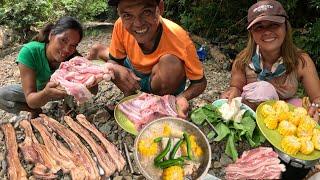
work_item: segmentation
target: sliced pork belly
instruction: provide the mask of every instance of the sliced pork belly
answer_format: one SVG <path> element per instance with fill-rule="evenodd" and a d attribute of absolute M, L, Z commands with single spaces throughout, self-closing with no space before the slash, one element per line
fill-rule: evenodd
<path fill-rule="evenodd" d="M 226 169 L 226 179 L 280 179 L 281 173 L 285 171 L 285 165 L 281 164 L 277 154 L 271 148 L 265 147 L 261 147 L 252 150 L 246 151 L 242 154 L 241 158 L 237 160 L 234 164 L 229 164 Z"/>
<path fill-rule="evenodd" d="M 118 150 L 116 146 L 107 140 L 101 132 L 97 130 L 95 126 L 90 123 L 85 117 L 84 115 L 80 114 L 76 116 L 76 118 L 82 126 L 83 126 L 95 135 L 103 145 L 105 149 L 108 153 L 105 155 L 107 156 L 111 157 L 110 158 L 116 166 L 118 171 L 121 171 L 124 167 L 126 163 L 126 162 L 120 151 Z"/>
<path fill-rule="evenodd" d="M 24 128 L 25 137 L 24 141 L 20 144 L 19 145 L 20 149 L 21 149 L 24 156 L 25 160 L 31 162 L 35 164 L 35 166 L 32 171 L 36 178 L 49 179 L 53 179 L 57 177 L 55 174 L 56 173 L 61 169 L 61 166 L 57 164 L 57 163 L 51 155 L 47 150 L 45 146 L 39 143 L 35 136 L 34 136 L 30 122 L 26 120 L 24 120 L 20 122 L 20 127 Z"/>
<path fill-rule="evenodd" d="M 160 96 L 144 93 L 142 93 L 137 97 L 123 103 L 119 104 L 119 109 L 127 116 L 129 120 L 133 122 L 137 129 L 141 129 L 144 125 L 158 118 L 164 117 L 167 116 L 177 117 L 178 116 L 176 106 L 175 100 L 176 100 L 174 96 L 170 95 Z"/>
<path fill-rule="evenodd" d="M 72 119 L 71 117 L 65 116 L 64 119 L 69 126 L 87 142 L 96 156 L 99 164 L 102 168 L 104 171 L 104 175 L 108 177 L 112 175 L 115 172 L 116 168 L 115 164 L 107 154 L 107 152 L 93 139 L 88 131 L 79 124 Z"/>
<path fill-rule="evenodd" d="M 18 180 L 27 180 L 27 174 L 20 162 L 18 152 L 18 144 L 17 146 L 15 131 L 13 127 L 10 123 L 5 124 L 1 125 L 1 128 L 3 132 L 4 133 L 7 152 L 7 157 L 8 166 L 7 173 L 9 179 Z"/>
<path fill-rule="evenodd" d="M 82 143 L 78 137 L 70 130 L 55 120 L 46 116 L 42 114 L 41 113 L 41 118 L 40 122 L 44 125 L 56 132 L 59 136 L 61 136 L 68 145 L 70 149 L 74 155 L 77 159 L 78 163 L 76 164 L 81 164 L 83 168 L 82 170 L 86 173 L 86 177 L 90 179 L 99 179 L 100 177 L 97 165 L 91 156 L 89 151 L 88 150 Z"/>

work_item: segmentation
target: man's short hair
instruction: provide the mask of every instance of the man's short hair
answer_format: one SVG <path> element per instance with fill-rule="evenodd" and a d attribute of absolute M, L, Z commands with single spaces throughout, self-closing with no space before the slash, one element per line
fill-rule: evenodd
<path fill-rule="evenodd" d="M 118 6 L 118 3 L 121 1 L 119 0 L 108 0 L 108 5 L 111 6 Z M 157 4 L 159 4 L 160 0 L 156 0 Z"/>

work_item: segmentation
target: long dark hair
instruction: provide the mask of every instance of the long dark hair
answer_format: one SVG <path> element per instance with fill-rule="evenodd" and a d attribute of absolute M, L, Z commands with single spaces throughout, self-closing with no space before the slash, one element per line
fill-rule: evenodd
<path fill-rule="evenodd" d="M 51 23 L 48 24 L 44 27 L 40 31 L 33 39 L 35 41 L 37 41 L 47 43 L 49 42 L 49 34 L 51 33 L 54 35 L 60 34 L 69 29 L 77 30 L 80 36 L 80 42 L 83 36 L 83 29 L 81 24 L 77 20 L 72 17 L 68 16 L 63 16 L 65 17 L 61 17 L 55 24 Z"/>

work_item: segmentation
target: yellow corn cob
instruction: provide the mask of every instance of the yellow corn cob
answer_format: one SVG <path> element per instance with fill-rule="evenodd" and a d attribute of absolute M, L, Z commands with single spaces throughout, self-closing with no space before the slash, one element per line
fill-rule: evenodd
<path fill-rule="evenodd" d="M 276 112 L 271 105 L 266 104 L 262 106 L 261 111 L 262 116 L 265 118 L 270 115 L 276 115 Z"/>
<path fill-rule="evenodd" d="M 271 115 L 267 116 L 264 120 L 264 122 L 267 128 L 272 129 L 276 129 L 278 125 L 278 120 L 275 115 Z"/>
<path fill-rule="evenodd" d="M 301 142 L 300 152 L 306 155 L 307 155 L 313 152 L 314 150 L 314 145 L 310 139 L 308 138 L 301 137 L 303 138 L 299 138 L 300 144 Z"/>
<path fill-rule="evenodd" d="M 295 125 L 288 121 L 284 120 L 285 121 L 281 121 L 279 124 L 278 130 L 281 135 L 285 136 L 294 135 L 296 133 L 296 129 L 297 129 Z"/>
<path fill-rule="evenodd" d="M 285 153 L 292 155 L 294 155 L 300 150 L 301 144 L 302 143 L 300 143 L 298 138 L 294 136 L 285 136 L 282 140 L 281 142 L 281 146 Z"/>
<path fill-rule="evenodd" d="M 313 135 L 315 135 L 319 134 L 320 136 L 320 129 L 316 128 L 314 128 L 313 131 Z"/>
<path fill-rule="evenodd" d="M 302 118 L 300 117 L 302 116 L 296 116 L 292 115 L 290 116 L 288 121 L 292 123 L 296 126 L 298 127 Z"/>
<path fill-rule="evenodd" d="M 182 157 L 183 156 L 187 156 L 187 147 L 185 141 L 181 144 L 180 148 L 181 152 Z"/>
<path fill-rule="evenodd" d="M 279 114 L 283 112 L 289 112 L 289 108 L 288 104 L 284 101 L 276 101 L 273 105 L 273 107 L 277 114 Z"/>
<path fill-rule="evenodd" d="M 316 121 L 309 116 L 304 116 L 301 120 L 299 124 L 299 128 L 300 127 L 304 130 L 309 130 L 314 131 L 312 130 L 316 127 L 317 123 Z"/>
<path fill-rule="evenodd" d="M 287 111 L 289 112 L 281 112 L 277 113 L 278 122 L 279 121 L 287 120 L 288 121 L 289 120 L 291 116 L 291 112 Z"/>
<path fill-rule="evenodd" d="M 147 140 L 140 140 L 140 142 L 138 144 L 138 150 L 142 156 L 153 156 L 157 154 L 158 150 L 158 144 L 153 142 L 153 140 L 145 139 Z"/>
<path fill-rule="evenodd" d="M 183 180 L 184 176 L 184 172 L 182 167 L 178 166 L 171 166 L 171 167 L 164 169 L 162 175 L 162 179 L 165 180 Z"/>
<path fill-rule="evenodd" d="M 320 134 L 317 133 L 313 135 L 312 138 L 312 142 L 315 148 L 315 149 L 320 150 Z"/>
<path fill-rule="evenodd" d="M 298 107 L 296 108 L 295 108 L 293 112 L 293 116 L 307 116 L 307 114 L 308 114 L 306 109 L 302 107 Z"/>
<path fill-rule="evenodd" d="M 311 137 L 313 134 L 313 129 L 307 129 L 300 126 L 297 128 L 296 134 L 298 138 L 299 136 L 299 138 L 302 137 L 306 137 L 311 138 Z"/>
<path fill-rule="evenodd" d="M 196 139 L 194 135 L 190 135 L 190 142 L 192 151 L 194 156 L 197 158 L 203 155 L 203 152 L 200 146 L 197 144 Z"/>
<path fill-rule="evenodd" d="M 171 126 L 170 128 L 169 124 L 165 123 L 167 124 L 164 124 L 163 129 L 163 133 L 162 134 L 163 136 L 168 137 L 171 135 Z"/>

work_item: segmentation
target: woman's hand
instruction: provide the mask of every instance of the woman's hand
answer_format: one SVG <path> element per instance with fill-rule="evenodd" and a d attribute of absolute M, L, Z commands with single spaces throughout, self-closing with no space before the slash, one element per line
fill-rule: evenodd
<path fill-rule="evenodd" d="M 67 94 L 65 90 L 60 86 L 59 87 L 59 83 L 55 82 L 48 82 L 44 89 L 43 90 L 45 94 L 49 101 L 55 100 L 59 100 L 65 98 L 63 97 L 67 96 Z"/>
<path fill-rule="evenodd" d="M 176 103 L 178 116 L 184 119 L 188 118 L 187 117 L 188 109 L 189 109 L 189 105 L 188 101 L 185 97 L 181 96 L 177 96 L 176 99 Z"/>
<path fill-rule="evenodd" d="M 308 110 L 308 114 L 312 117 L 313 117 L 313 119 L 319 123 L 319 114 L 320 112 L 318 110 L 319 107 L 315 107 L 317 106 L 313 103 L 309 108 Z"/>
<path fill-rule="evenodd" d="M 114 75 L 114 79 L 113 81 L 117 86 L 124 94 L 126 96 L 132 94 L 134 94 L 136 91 L 141 89 L 140 84 L 139 85 L 140 78 L 135 75 L 131 70 L 123 66 L 115 64 L 114 63 L 111 70 L 113 71 Z"/>
<path fill-rule="evenodd" d="M 228 99 L 229 104 L 233 98 L 241 96 L 241 91 L 236 87 L 230 87 L 227 91 L 223 92 L 220 97 L 222 99 Z"/>

